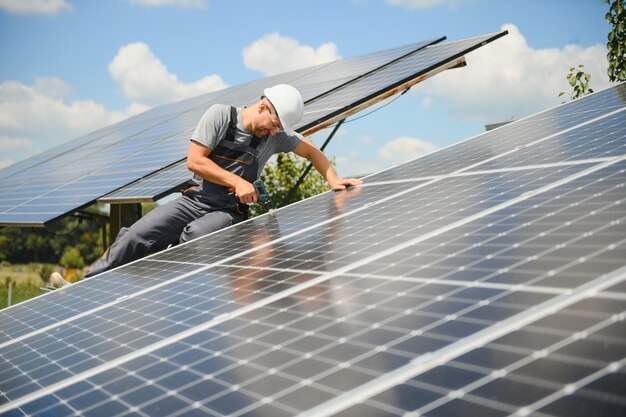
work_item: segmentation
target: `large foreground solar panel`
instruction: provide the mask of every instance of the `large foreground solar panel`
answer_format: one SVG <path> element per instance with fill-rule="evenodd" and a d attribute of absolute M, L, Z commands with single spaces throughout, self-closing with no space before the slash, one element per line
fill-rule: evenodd
<path fill-rule="evenodd" d="M 626 117 L 626 84 L 620 84 L 366 178 L 364 185 L 342 192 L 328 192 L 162 252 L 0 312 L 0 414 L 10 416 L 292 416 L 624 416 L 626 410 Z M 466 166 L 452 155 L 463 155 Z"/>
<path fill-rule="evenodd" d="M 460 63 L 464 54 L 505 35 L 507 31 L 438 45 L 444 38 L 439 38 L 266 78 L 158 108 L 86 136 L 31 160 L 19 163 L 0 172 L 0 225 L 40 226 L 92 204 L 101 197 L 107 202 L 128 201 L 135 197 L 135 201 L 145 201 L 147 193 L 153 193 L 152 200 L 181 186 L 180 176 L 171 174 L 180 173 L 182 166 L 175 169 L 170 167 L 185 157 L 189 138 L 201 116 L 211 104 L 220 103 L 241 106 L 256 101 L 264 88 L 277 83 L 290 83 L 301 91 L 305 102 L 304 117 L 296 130 L 309 131 L 321 127 L 375 103 L 377 97 L 395 94 L 426 77 Z M 120 194 L 108 195 L 119 190 Z M 170 168 L 162 175 L 161 170 Z"/>

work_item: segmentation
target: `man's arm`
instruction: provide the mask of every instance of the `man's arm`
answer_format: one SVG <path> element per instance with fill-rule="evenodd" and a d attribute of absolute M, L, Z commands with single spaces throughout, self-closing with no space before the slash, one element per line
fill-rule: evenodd
<path fill-rule="evenodd" d="M 187 165 L 188 169 L 208 181 L 235 189 L 235 193 L 242 203 L 252 203 L 257 201 L 258 197 L 253 185 L 244 179 L 222 168 L 210 159 L 208 157 L 213 150 L 192 140 L 188 151 L 187 160 Z"/>
<path fill-rule="evenodd" d="M 325 154 L 316 147 L 309 141 L 303 138 L 302 139 L 299 144 L 294 148 L 293 152 L 299 156 L 303 157 L 309 160 L 320 174 L 326 179 L 332 189 L 336 191 L 344 189 L 348 186 L 353 186 L 363 183 L 360 180 L 352 178 L 339 178 Z"/>

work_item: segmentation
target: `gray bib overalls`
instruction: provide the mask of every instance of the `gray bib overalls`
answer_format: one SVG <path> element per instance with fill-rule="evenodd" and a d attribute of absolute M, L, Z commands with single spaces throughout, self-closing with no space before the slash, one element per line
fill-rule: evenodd
<path fill-rule="evenodd" d="M 85 277 L 89 277 L 138 259 L 166 248 L 170 245 L 181 243 L 203 236 L 246 219 L 248 210 L 247 205 L 234 203 L 230 197 L 228 188 L 202 179 L 200 186 L 190 188 L 179 198 L 156 208 L 140 219 L 129 228 L 122 228 L 115 241 L 104 255 L 95 262 Z M 239 143 L 235 141 L 235 135 L 237 123 L 237 109 L 231 106 L 229 127 L 225 136 L 208 157 L 222 168 L 239 176 L 252 183 L 257 179 L 259 165 L 257 148 L 262 141 L 254 136 L 249 145 Z"/>

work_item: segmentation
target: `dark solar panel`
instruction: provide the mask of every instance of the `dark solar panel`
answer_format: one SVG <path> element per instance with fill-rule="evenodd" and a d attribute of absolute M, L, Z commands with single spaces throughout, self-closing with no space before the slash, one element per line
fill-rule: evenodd
<path fill-rule="evenodd" d="M 625 115 L 626 89 L 622 87 L 604 90 L 596 94 L 545 111 L 499 128 L 441 150 L 399 167 L 380 172 L 370 177 L 370 180 L 383 181 L 390 181 L 434 175 L 442 175 L 461 169 L 489 167 L 494 168 L 502 165 L 502 161 L 508 161 L 506 166 L 515 163 L 516 151 L 512 155 L 513 161 L 500 157 L 506 152 L 512 152 L 536 142 L 542 143 L 547 141 L 558 144 L 559 139 L 567 136 L 569 131 L 581 131 L 591 123 L 593 127 L 599 117 L 605 125 L 607 119 L 619 121 Z M 623 143 L 619 143 L 613 154 L 623 154 Z M 609 123 L 607 135 L 613 135 L 614 124 Z M 529 153 L 536 149 L 543 150 L 543 145 L 528 148 Z M 601 137 L 602 129 L 592 134 L 596 139 Z M 612 146 L 613 140 L 608 136 L 609 143 L 605 146 Z M 524 158 L 525 164 L 537 163 Z M 573 152 L 575 148 L 567 146 L 567 152 Z M 492 162 L 485 162 L 494 157 L 499 157 Z M 552 158 L 551 162 L 559 162 L 558 158 Z M 598 152 L 590 151 L 598 157 Z"/>
<path fill-rule="evenodd" d="M 99 202 L 105 203 L 138 202 L 150 202 L 158 200 L 174 192 L 184 190 L 186 184 L 192 185 L 189 171 L 187 168 L 186 160 L 184 160 L 150 175 L 98 199 Z"/>
<path fill-rule="evenodd" d="M 623 415 L 625 410 L 626 316 L 626 137 L 623 133 L 626 84 L 622 84 L 488 133 L 370 177 L 380 179 L 344 192 L 325 193 L 10 308 L 0 313 L 0 412 L 9 415 L 146 415 L 321 416 L 325 415 L 524 416 Z M 468 153 L 468 166 L 442 166 L 427 177 L 420 173 L 420 160 L 430 163 L 441 153 L 453 155 L 457 146 Z M 553 129 L 539 129 L 552 118 Z"/>
<path fill-rule="evenodd" d="M 626 119 L 613 117 L 619 107 L 593 99 L 606 91 L 557 109 L 593 107 L 582 113 L 596 113 L 595 120 L 539 135 L 527 146 L 503 152 L 496 159 L 506 161 L 495 169 L 480 164 L 424 179 L 369 183 L 346 192 L 326 193 L 21 304 L 0 313 L 0 388 L 3 398 L 0 412 L 12 415 L 193 415 L 434 415 L 576 415 L 576 410 L 593 410 L 594 415 L 622 415 L 624 410 L 626 289 L 626 209 L 626 154 L 618 151 L 626 139 L 621 133 Z M 484 134 L 457 146 L 475 142 L 486 145 L 485 136 L 504 144 L 511 127 Z M 533 162 L 533 151 L 555 149 L 541 165 L 517 163 L 514 154 Z M 580 147 L 581 134 L 592 146 Z M 626 88 L 623 83 L 610 89 L 615 93 Z M 395 168 L 403 172 L 412 162 Z"/>
<path fill-rule="evenodd" d="M 145 199 L 145 192 L 136 181 L 170 166 L 185 156 L 189 137 L 199 119 L 211 104 L 222 103 L 241 106 L 257 100 L 263 88 L 279 83 L 291 83 L 301 90 L 305 102 L 324 94 L 331 95 L 336 88 L 368 74 L 374 73 L 387 65 L 399 62 L 428 45 L 441 41 L 443 37 L 431 40 L 269 77 L 181 102 L 163 106 L 104 129 L 0 171 L 0 224 L 39 226 L 92 204 L 99 198 L 131 184 L 139 199 Z M 170 170 L 149 184 L 153 188 L 157 182 L 161 188 L 153 189 L 152 199 L 180 186 L 182 182 Z M 129 190 L 120 190 L 125 200 L 130 200 Z"/>
<path fill-rule="evenodd" d="M 433 41 L 417 45 L 411 45 L 361 57 L 351 58 L 334 62 L 320 67 L 292 80 L 291 83 L 302 91 L 306 102 L 304 117 L 298 130 L 303 131 L 310 129 L 338 115 L 344 115 L 352 111 L 357 106 L 405 83 L 425 76 L 436 68 L 440 67 L 484 44 L 503 36 L 504 32 L 461 41 L 432 45 Z M 156 173 L 153 182 L 161 185 L 160 195 L 168 190 L 178 188 L 188 178 Z M 141 189 L 141 184 L 133 184 L 133 190 L 141 199 L 146 192 Z M 122 195 L 127 199 L 131 198 L 130 192 L 121 189 Z M 260 91 L 261 87 L 254 89 L 247 86 L 246 91 Z"/>

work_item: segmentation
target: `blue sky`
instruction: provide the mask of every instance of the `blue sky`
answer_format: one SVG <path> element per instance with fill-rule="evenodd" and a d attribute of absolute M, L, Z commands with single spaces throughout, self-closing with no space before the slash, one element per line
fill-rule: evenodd
<path fill-rule="evenodd" d="M 486 123 L 517 119 L 559 104 L 558 92 L 570 90 L 565 80 L 569 67 L 582 64 L 592 76 L 591 86 L 597 91 L 610 85 L 606 74 L 606 36 L 611 27 L 603 20 L 608 7 L 603 0 L 319 0 L 315 1 L 123 0 L 0 0 L 0 168 L 152 107 L 281 72 L 441 36 L 454 40 L 507 29 L 511 34 L 466 56 L 468 66 L 440 74 L 411 89 L 410 93 L 366 117 L 344 124 L 326 152 L 336 158 L 339 175 L 351 175 L 380 170 L 480 133 Z M 319 145 L 331 131 L 327 129 L 311 137 Z"/>

